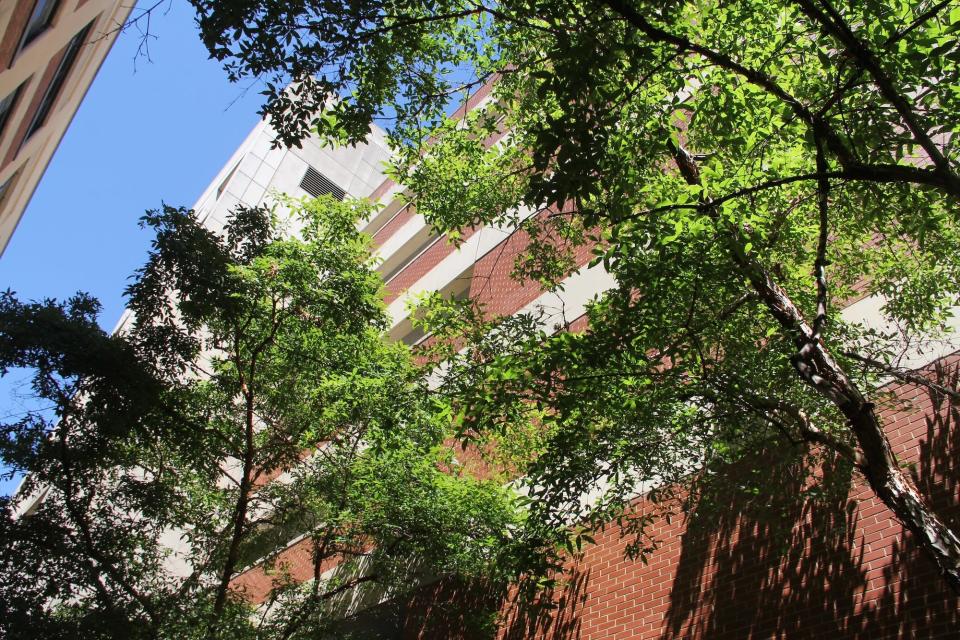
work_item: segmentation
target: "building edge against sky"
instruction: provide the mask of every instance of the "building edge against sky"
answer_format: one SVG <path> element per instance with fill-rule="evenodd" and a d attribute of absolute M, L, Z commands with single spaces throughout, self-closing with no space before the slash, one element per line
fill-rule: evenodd
<path fill-rule="evenodd" d="M 0 255 L 6 247 L 46 168 L 102 63 L 135 4 L 129 0 L 10 0 L 0 4 Z"/>
<path fill-rule="evenodd" d="M 272 148 L 276 134 L 266 121 L 261 120 L 251 131 L 196 200 L 192 207 L 200 221 L 211 230 L 220 231 L 231 212 L 239 206 L 276 205 L 275 196 L 281 194 L 295 198 L 330 194 L 341 200 L 346 197 L 365 198 L 384 182 L 385 163 L 391 155 L 383 131 L 374 127 L 366 143 L 352 147 L 333 147 L 321 144 L 316 138 L 305 139 L 302 148 Z M 130 317 L 130 312 L 125 310 L 113 331 L 121 330 Z"/>

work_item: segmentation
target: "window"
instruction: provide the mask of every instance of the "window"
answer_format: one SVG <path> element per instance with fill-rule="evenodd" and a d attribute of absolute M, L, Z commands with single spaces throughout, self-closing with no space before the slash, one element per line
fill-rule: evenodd
<path fill-rule="evenodd" d="M 84 42 L 92 24 L 91 22 L 80 32 L 71 39 L 67 46 L 64 54 L 45 92 L 25 134 L 24 142 L 30 138 L 35 132 L 43 126 L 47 119 Z"/>
<path fill-rule="evenodd" d="M 22 84 L 0 101 L 0 136 L 4 132 L 5 126 L 11 115 L 15 107 L 23 85 Z"/>
<path fill-rule="evenodd" d="M 36 0 L 33 10 L 24 31 L 17 49 L 18 54 L 49 27 L 59 4 L 59 0 Z"/>
<path fill-rule="evenodd" d="M 342 201 L 346 194 L 344 190 L 322 174 L 317 171 L 312 167 L 308 167 L 300 183 L 300 187 L 305 191 L 314 197 L 329 194 L 338 200 Z"/>

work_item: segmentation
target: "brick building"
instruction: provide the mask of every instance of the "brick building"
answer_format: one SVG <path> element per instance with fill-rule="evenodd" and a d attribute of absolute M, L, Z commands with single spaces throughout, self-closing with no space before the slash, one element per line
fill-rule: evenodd
<path fill-rule="evenodd" d="M 0 4 L 0 254 L 4 250 L 51 158 L 97 72 L 135 3 L 122 0 L 7 0 Z"/>
<path fill-rule="evenodd" d="M 576 563 L 566 585 L 552 594 L 557 610 L 536 612 L 501 602 L 502 638 L 536 638 L 598 640 L 692 638 L 949 638 L 960 632 L 960 599 L 949 593 L 934 564 L 922 554 L 903 527 L 857 475 L 850 476 L 847 496 L 826 503 L 806 501 L 800 496 L 807 479 L 803 470 L 787 466 L 771 470 L 770 481 L 778 484 L 773 502 L 762 503 L 747 492 L 715 496 L 722 508 L 699 511 L 669 522 L 659 521 L 653 534 L 663 545 L 644 562 L 625 558 L 626 543 L 615 526 L 604 532 Z M 399 187 L 385 184 L 371 195 L 388 203 L 380 218 L 367 225 L 387 263 L 398 263 L 387 274 L 388 299 L 394 319 L 392 337 L 414 343 L 419 337 L 410 331 L 404 314 L 406 296 L 424 290 L 439 290 L 480 300 L 497 313 L 514 313 L 540 306 L 576 329 L 586 301 L 614 284 L 601 267 L 585 268 L 590 255 L 579 255 L 581 270 L 568 278 L 561 293 L 544 294 L 533 284 L 521 286 L 509 279 L 513 260 L 525 240 L 499 229 L 480 229 L 457 250 L 439 240 L 421 240 L 423 220 L 392 199 Z M 890 382 L 888 401 L 880 414 L 897 455 L 910 468 L 915 484 L 952 527 L 960 527 L 960 407 L 927 389 Z M 427 598 L 404 610 L 405 628 L 392 637 L 417 638 L 462 637 L 451 626 L 450 609 Z M 915 356 L 907 365 L 955 385 L 959 358 L 943 350 Z M 864 297 L 844 310 L 847 317 L 868 320 L 877 313 L 878 300 Z"/>
<path fill-rule="evenodd" d="M 571 566 L 569 579 L 548 596 L 556 607 L 535 610 L 509 601 L 493 601 L 474 591 L 446 584 L 428 585 L 405 602 L 374 603 L 358 612 L 355 630 L 370 638 L 470 638 L 470 618 L 490 613 L 501 618 L 500 637 L 599 640 L 694 638 L 954 638 L 960 629 L 960 598 L 947 592 L 932 563 L 920 553 L 910 536 L 862 481 L 852 476 L 846 495 L 831 502 L 809 502 L 799 497 L 805 478 L 801 470 L 785 466 L 771 471 L 775 500 L 759 504 L 754 496 L 733 490 L 715 498 L 720 507 L 659 523 L 654 533 L 662 545 L 645 562 L 625 558 L 625 542 L 614 527 L 602 533 Z M 484 227 L 466 235 L 456 249 L 435 233 L 401 196 L 405 188 L 383 178 L 381 162 L 389 155 L 381 134 L 375 131 L 367 144 L 354 149 L 330 149 L 308 140 L 300 150 L 271 149 L 272 131 L 261 122 L 228 161 L 193 207 L 211 227 L 218 227 L 237 203 L 253 205 L 269 200 L 272 189 L 282 193 L 367 197 L 384 205 L 363 227 L 374 240 L 387 290 L 392 339 L 415 345 L 424 336 L 410 324 L 406 302 L 421 291 L 474 298 L 495 313 L 508 314 L 539 308 L 558 323 L 582 330 L 585 304 L 616 283 L 600 265 L 587 269 L 588 251 L 579 253 L 580 269 L 566 279 L 561 293 L 544 292 L 534 283 L 519 284 L 510 278 L 513 260 L 526 240 L 508 228 Z M 22 0 L 0 4 L 0 249 L 6 245 L 39 179 L 94 76 L 132 6 L 116 0 Z M 909 465 L 916 484 L 948 523 L 960 528 L 960 408 L 920 387 L 890 383 L 890 402 L 881 414 L 898 457 Z M 960 358 L 944 351 L 917 356 L 908 364 L 933 377 L 947 377 L 955 384 Z M 255 565 L 233 581 L 253 602 L 265 598 L 273 579 Z M 310 574 L 309 540 L 295 540 L 280 555 L 293 576 Z M 877 312 L 877 300 L 866 298 L 847 307 L 850 317 L 868 318 Z M 470 108 L 484 103 L 483 91 L 472 98 Z M 184 571 L 172 558 L 171 571 Z"/>
<path fill-rule="evenodd" d="M 655 525 L 661 547 L 644 562 L 625 557 L 626 542 L 612 526 L 572 564 L 569 579 L 548 596 L 556 607 L 533 610 L 509 601 L 492 601 L 470 588 L 462 589 L 446 584 L 429 585 L 406 601 L 375 604 L 357 615 L 354 630 L 368 638 L 472 638 L 468 620 L 486 612 L 500 617 L 499 637 L 599 640 L 693 638 L 953 638 L 960 629 L 960 598 L 949 594 L 933 563 L 921 553 L 905 530 L 858 476 L 850 475 L 845 494 L 827 501 L 808 501 L 800 496 L 807 479 L 803 470 L 786 464 L 770 471 L 774 499 L 765 502 L 735 489 L 714 497 L 718 509 L 702 510 Z M 433 233 L 414 207 L 399 197 L 405 188 L 386 179 L 367 191 L 370 180 L 352 183 L 347 191 L 382 203 L 380 211 L 362 227 L 374 240 L 386 286 L 391 323 L 389 337 L 412 345 L 425 338 L 408 320 L 407 300 L 421 291 L 434 291 L 477 299 L 499 315 L 540 308 L 558 323 L 583 331 L 585 304 L 615 283 L 600 264 L 588 269 L 589 251 L 578 254 L 580 269 L 567 278 L 561 293 L 542 292 L 534 282 L 521 285 L 509 278 L 514 259 L 526 240 L 509 229 L 485 227 L 465 235 L 457 249 Z M 890 382 L 882 418 L 898 457 L 909 466 L 916 485 L 951 526 L 960 527 L 960 407 L 921 387 Z M 906 365 L 955 386 L 960 359 L 946 347 L 914 356 Z M 263 601 L 272 585 L 272 577 L 255 565 L 238 576 L 233 585 L 253 601 Z M 294 577 L 311 576 L 309 540 L 295 540 L 278 558 Z M 868 297 L 850 304 L 844 312 L 849 318 L 868 320 L 877 314 L 879 301 Z M 369 147 L 329 159 L 348 170 L 372 155 Z M 234 161 L 243 170 L 245 159 L 233 159 L 218 179 L 228 179 Z M 323 165 L 321 172 L 339 171 L 332 165 Z M 383 152 L 376 138 L 371 147 Z M 645 509 L 642 498 L 634 508 Z"/>

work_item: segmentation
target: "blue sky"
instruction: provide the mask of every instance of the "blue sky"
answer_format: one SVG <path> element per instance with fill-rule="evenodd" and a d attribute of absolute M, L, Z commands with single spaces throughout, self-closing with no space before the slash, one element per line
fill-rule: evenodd
<path fill-rule="evenodd" d="M 134 29 L 120 35 L 85 98 L 0 261 L 0 289 L 13 288 L 21 299 L 64 298 L 81 289 L 94 295 L 104 303 L 100 323 L 107 330 L 112 329 L 123 309 L 122 292 L 130 275 L 144 261 L 150 238 L 136 223 L 144 211 L 166 203 L 190 207 L 258 120 L 259 90 L 229 83 L 217 62 L 209 60 L 194 26 L 192 9 L 181 0 L 173 0 L 151 18 L 150 61 L 134 58 L 141 38 Z M 12 375 L 0 380 L 0 420 L 8 421 L 31 405 L 22 378 Z M 0 496 L 15 488 L 16 481 L 0 481 Z M 155 0 L 139 3 L 149 7 Z"/>

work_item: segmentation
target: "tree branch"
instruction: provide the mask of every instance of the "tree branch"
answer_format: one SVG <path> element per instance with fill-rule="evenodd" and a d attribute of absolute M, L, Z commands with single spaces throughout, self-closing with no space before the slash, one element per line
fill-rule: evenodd
<path fill-rule="evenodd" d="M 852 462 L 862 471 L 866 468 L 868 462 L 862 453 L 847 443 L 824 431 L 815 426 L 805 411 L 781 399 L 767 398 L 744 394 L 745 400 L 758 408 L 773 412 L 781 417 L 786 416 L 798 428 L 801 438 L 807 442 L 823 445 L 845 457 Z"/>
<path fill-rule="evenodd" d="M 816 137 L 816 162 L 819 175 L 817 181 L 819 232 L 814 271 L 817 287 L 817 309 L 813 327 L 813 333 L 812 340 L 819 341 L 827 319 L 827 312 L 828 290 L 826 276 L 826 268 L 829 263 L 826 256 L 829 230 L 828 219 L 830 185 L 826 173 L 828 168 L 825 156 L 822 139 Z"/>
<path fill-rule="evenodd" d="M 813 129 L 815 134 L 823 137 L 827 147 L 836 157 L 840 165 L 850 173 L 844 177 L 882 182 L 914 182 L 936 187 L 945 193 L 960 197 L 960 178 L 950 170 L 942 155 L 920 126 L 915 122 L 909 105 L 894 89 L 874 59 L 858 57 L 865 69 L 886 80 L 883 94 L 899 112 L 906 113 L 918 132 L 918 143 L 922 139 L 926 141 L 922 146 L 930 155 L 937 170 L 932 171 L 897 165 L 865 165 L 855 160 L 843 140 L 807 107 L 766 74 L 741 64 L 726 54 L 695 43 L 685 37 L 667 31 L 650 23 L 646 18 L 624 0 L 600 0 L 601 4 L 607 6 L 642 33 L 656 42 L 672 44 L 683 50 L 698 54 L 718 66 L 738 75 L 784 102 L 799 119 Z M 795 0 L 810 5 L 809 0 Z"/>
<path fill-rule="evenodd" d="M 956 401 L 960 401 L 960 392 L 932 381 L 922 375 L 897 367 L 892 366 L 877 360 L 856 353 L 851 351 L 846 351 L 842 354 L 847 357 L 884 372 L 900 380 L 928 388 L 938 393 L 948 397 Z"/>
<path fill-rule="evenodd" d="M 960 179 L 950 169 L 950 163 L 927 133 L 926 128 L 922 126 L 908 101 L 894 86 L 893 82 L 882 67 L 878 58 L 865 42 L 859 39 L 836 9 L 826 0 L 820 0 L 826 13 L 822 11 L 810 0 L 794 0 L 804 14 L 823 28 L 825 32 L 840 42 L 851 56 L 856 59 L 873 79 L 880 92 L 899 114 L 904 124 L 911 133 L 916 141 L 924 150 L 937 169 L 954 184 L 960 184 Z"/>
<path fill-rule="evenodd" d="M 732 227 L 728 240 L 728 246 L 732 260 L 745 279 L 753 286 L 761 300 L 784 331 L 793 337 L 799 351 L 808 346 L 804 358 L 795 357 L 791 360 L 802 380 L 833 404 L 846 419 L 863 455 L 861 471 L 876 494 L 917 538 L 953 590 L 960 592 L 960 538 L 930 508 L 900 467 L 874 407 L 819 340 L 813 340 L 815 333 L 790 297 L 757 260 L 744 252 L 738 228 Z M 699 170 L 693 158 L 683 148 L 671 144 L 680 172 L 690 184 L 699 184 Z M 807 431 L 809 438 L 824 438 L 823 432 Z M 715 219 L 720 218 L 714 207 L 712 214 Z"/>
<path fill-rule="evenodd" d="M 946 7 L 955 2 L 955 0 L 943 0 L 925 12 L 919 15 L 910 25 L 899 32 L 891 36 L 884 44 L 884 48 L 888 48 L 907 35 L 912 31 L 935 16 Z"/>
<path fill-rule="evenodd" d="M 66 509 L 78 531 L 87 556 L 97 564 L 92 568 L 98 592 L 104 597 L 110 599 L 108 594 L 98 575 L 104 573 L 140 605 L 154 627 L 153 634 L 160 621 L 160 616 L 153 603 L 132 584 L 116 567 L 113 561 L 100 552 L 93 539 L 85 510 L 76 505 L 73 498 L 75 485 L 65 432 L 61 432 L 59 443 L 60 460 L 63 473 L 63 479 L 66 485 L 63 498 Z"/>
<path fill-rule="evenodd" d="M 665 212 L 679 210 L 701 210 L 763 191 L 801 182 L 808 182 L 833 179 L 880 183 L 920 184 L 946 190 L 953 187 L 939 174 L 931 171 L 905 165 L 863 164 L 853 164 L 839 170 L 825 170 L 769 180 L 759 184 L 743 188 L 712 199 L 707 203 L 682 203 L 663 205 L 621 217 L 615 221 L 634 219 Z M 566 212 L 558 215 L 569 215 L 576 212 Z"/>

